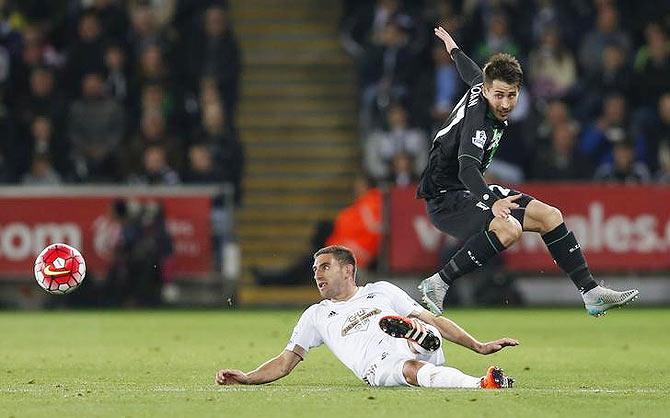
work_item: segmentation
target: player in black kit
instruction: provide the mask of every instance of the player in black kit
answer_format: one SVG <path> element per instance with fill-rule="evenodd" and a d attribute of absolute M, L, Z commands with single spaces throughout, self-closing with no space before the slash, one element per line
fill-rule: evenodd
<path fill-rule="evenodd" d="M 539 232 L 557 265 L 567 273 L 581 293 L 588 313 L 595 316 L 603 315 L 609 308 L 626 304 L 638 296 L 639 290 L 615 291 L 596 284 L 573 233 L 567 229 L 560 211 L 528 195 L 497 185 L 487 185 L 483 176 L 497 149 L 507 123 L 507 118 L 516 105 L 523 74 L 518 61 L 508 54 L 493 55 L 482 71 L 457 45 L 443 27 L 435 28 L 435 33 L 444 43 L 461 77 L 470 87 L 452 111 L 443 127 L 435 134 L 427 167 L 422 176 L 416 195 L 425 199 L 428 214 L 433 224 L 440 230 L 464 241 L 464 245 L 439 272 L 421 282 L 420 287 L 424 301 L 434 314 L 441 314 L 447 290 L 454 280 L 480 267 L 497 254 L 503 251 L 519 239 L 523 231 Z"/>

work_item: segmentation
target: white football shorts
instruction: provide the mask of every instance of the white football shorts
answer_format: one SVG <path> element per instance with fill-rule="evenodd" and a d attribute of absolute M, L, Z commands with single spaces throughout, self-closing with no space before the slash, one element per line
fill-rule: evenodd
<path fill-rule="evenodd" d="M 409 360 L 419 360 L 439 366 L 443 365 L 445 361 L 444 353 L 441 346 L 437 350 L 423 354 L 416 353 L 411 350 L 407 340 L 403 338 L 395 338 L 388 336 L 392 340 L 389 350 L 383 352 L 373 360 L 366 370 L 362 380 L 370 386 L 410 386 L 404 377 L 403 372 L 404 363 Z M 433 333 L 441 338 L 439 331 L 431 325 L 425 324 Z"/>

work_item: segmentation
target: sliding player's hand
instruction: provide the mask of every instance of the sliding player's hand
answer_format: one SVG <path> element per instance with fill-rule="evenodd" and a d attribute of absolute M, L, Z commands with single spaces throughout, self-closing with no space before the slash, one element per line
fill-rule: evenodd
<path fill-rule="evenodd" d="M 435 35 L 443 41 L 446 49 L 449 54 L 451 54 L 453 49 L 459 48 L 451 36 L 445 29 L 441 27 L 434 28 Z"/>
<path fill-rule="evenodd" d="M 510 338 L 505 337 L 491 342 L 483 343 L 477 351 L 481 354 L 486 355 L 490 354 L 495 353 L 501 350 L 505 347 L 511 347 L 516 346 L 520 343 L 518 341 Z"/>
<path fill-rule="evenodd" d="M 215 380 L 217 384 L 222 385 L 247 384 L 249 384 L 249 379 L 247 375 L 243 372 L 239 370 L 229 369 L 221 369 L 216 375 Z"/>
<path fill-rule="evenodd" d="M 517 208 L 520 206 L 514 201 L 520 198 L 523 194 L 517 194 L 498 200 L 493 204 L 491 209 L 494 216 L 499 217 L 505 219 L 511 214 L 511 209 Z"/>

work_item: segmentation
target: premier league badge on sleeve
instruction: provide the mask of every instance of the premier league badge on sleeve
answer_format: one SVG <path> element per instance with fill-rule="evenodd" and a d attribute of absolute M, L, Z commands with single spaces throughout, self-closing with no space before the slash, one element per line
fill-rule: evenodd
<path fill-rule="evenodd" d="M 486 134 L 484 130 L 477 130 L 472 138 L 472 143 L 476 146 L 481 149 L 484 149 L 484 146 L 486 142 L 487 138 Z"/>

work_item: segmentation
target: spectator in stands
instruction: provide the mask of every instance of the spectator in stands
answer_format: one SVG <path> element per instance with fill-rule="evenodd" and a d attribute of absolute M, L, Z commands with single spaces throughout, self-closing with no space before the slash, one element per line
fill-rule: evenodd
<path fill-rule="evenodd" d="M 188 159 L 188 165 L 184 177 L 184 183 L 191 184 L 216 184 L 221 182 L 222 178 L 220 169 L 224 167 L 215 166 L 214 156 L 209 146 L 196 143 L 189 148 Z"/>
<path fill-rule="evenodd" d="M 122 107 L 115 101 L 104 94 L 104 79 L 100 73 L 90 73 L 84 76 L 82 83 L 82 97 L 74 102 L 70 108 L 68 133 L 75 162 L 75 168 L 78 178 L 83 181 L 111 181 L 117 178 L 117 159 L 116 150 L 122 139 L 125 129 L 124 125 L 125 115 Z"/>
<path fill-rule="evenodd" d="M 92 11 L 96 13 L 100 21 L 101 26 L 106 38 L 115 42 L 125 42 L 129 29 L 129 25 L 128 16 L 126 11 L 121 4 L 122 0 L 92 0 L 94 1 L 79 0 L 83 3 L 89 3 Z"/>
<path fill-rule="evenodd" d="M 8 183 L 11 179 L 10 171 L 6 163 L 7 158 L 4 150 L 0 148 L 0 184 Z"/>
<path fill-rule="evenodd" d="M 538 152 L 532 168 L 532 175 L 533 179 L 538 180 L 551 181 L 586 180 L 591 178 L 590 164 L 586 158 L 580 154 L 577 148 L 577 127 L 575 122 L 563 123 L 555 126 L 551 133 L 551 147 L 541 147 Z"/>
<path fill-rule="evenodd" d="M 604 99 L 601 113 L 597 120 L 585 129 L 581 136 L 579 148 L 581 152 L 591 160 L 593 164 L 599 165 L 613 160 L 612 151 L 612 145 L 624 139 L 627 135 L 628 126 L 627 119 L 627 102 L 625 96 L 619 93 L 612 93 Z M 646 152 L 646 144 L 643 138 L 633 138 L 637 159 L 644 161 Z"/>
<path fill-rule="evenodd" d="M 384 43 L 383 39 L 386 26 L 392 20 L 404 15 L 401 0 L 378 0 L 375 2 L 369 2 L 356 5 L 358 6 L 342 23 L 340 31 L 340 39 L 346 52 L 352 56 L 360 59 L 372 45 L 380 45 Z"/>
<path fill-rule="evenodd" d="M 3 34 L 0 34 L 0 103 L 5 103 L 5 92 L 10 90 L 12 86 L 11 80 L 12 70 L 13 65 L 9 49 L 4 46 L 3 44 L 5 40 Z"/>
<path fill-rule="evenodd" d="M 104 58 L 106 71 L 105 88 L 106 95 L 111 98 L 124 105 L 131 105 L 132 101 L 135 96 L 134 88 L 131 84 L 131 79 L 129 75 L 129 70 L 126 57 L 126 52 L 120 44 L 108 44 L 105 49 L 105 53 Z"/>
<path fill-rule="evenodd" d="M 137 84 L 140 86 L 150 83 L 163 84 L 168 90 L 172 81 L 170 71 L 170 66 L 166 63 L 162 49 L 158 44 L 152 44 L 145 46 L 139 55 L 139 69 L 137 73 Z"/>
<path fill-rule="evenodd" d="M 0 143 L 0 183 L 16 181 L 17 179 L 10 163 L 11 145 L 15 143 L 17 136 L 14 121 L 5 100 L 5 95 L 7 91 L 3 87 L 1 79 L 3 69 L 2 65 L 1 46 L 0 49 L 0 132 L 2 132 L 3 139 Z"/>
<path fill-rule="evenodd" d="M 53 167 L 47 154 L 36 154 L 32 161 L 30 171 L 24 174 L 21 181 L 23 185 L 40 186 L 54 186 L 62 183 L 61 177 Z"/>
<path fill-rule="evenodd" d="M 31 74 L 35 69 L 47 66 L 54 66 L 57 64 L 62 64 L 62 59 L 52 46 L 46 42 L 40 28 L 36 25 L 27 25 L 22 29 L 21 38 L 20 51 L 14 55 L 11 64 L 12 68 L 9 74 L 11 77 L 11 96 L 8 97 L 12 103 L 23 98 L 27 95 L 30 88 L 30 78 Z"/>
<path fill-rule="evenodd" d="M 17 5 L 13 2 L 4 1 L 0 6 L 0 26 L 2 29 L 0 32 L 0 43 L 6 51 L 7 54 L 16 55 L 20 53 L 22 40 L 21 37 L 21 30 L 25 23 L 25 17 L 21 10 L 18 10 Z"/>
<path fill-rule="evenodd" d="M 645 35 L 646 43 L 638 49 L 635 59 L 634 70 L 634 80 L 635 86 L 633 99 L 638 108 L 635 115 L 636 124 L 645 126 L 650 123 L 655 112 L 654 106 L 663 94 L 670 91 L 670 53 L 670 43 L 667 32 L 662 25 L 656 22 L 649 22 L 645 28 Z"/>
<path fill-rule="evenodd" d="M 168 161 L 171 161 L 177 169 L 181 168 L 183 164 L 182 157 L 185 150 L 178 138 L 171 135 L 166 128 L 166 121 L 162 114 L 156 111 L 146 110 L 141 118 L 139 131 L 132 136 L 126 145 L 122 156 L 123 172 L 138 175 L 143 172 L 144 162 L 144 150 L 148 147 L 154 145 L 159 145 L 165 150 Z"/>
<path fill-rule="evenodd" d="M 396 155 L 402 153 L 409 154 L 414 162 L 415 175 L 420 176 L 427 163 L 429 143 L 423 132 L 418 129 L 409 126 L 408 115 L 404 106 L 400 103 L 394 103 L 389 109 L 387 116 L 387 130 L 375 130 L 366 140 L 365 147 L 365 168 L 375 180 L 380 181 L 391 177 L 393 168 L 393 162 Z"/>
<path fill-rule="evenodd" d="M 140 115 L 151 113 L 159 113 L 167 122 L 172 117 L 175 111 L 175 106 L 174 99 L 164 85 L 158 82 L 147 82 L 142 87 L 139 107 Z"/>
<path fill-rule="evenodd" d="M 509 30 L 508 21 L 507 16 L 500 11 L 496 11 L 491 17 L 489 22 L 488 29 L 485 39 L 481 42 L 477 46 L 473 55 L 473 59 L 481 65 L 486 62 L 490 56 L 496 53 L 502 52 L 510 54 L 514 56 L 520 56 L 520 47 L 513 37 Z"/>
<path fill-rule="evenodd" d="M 391 102 L 406 99 L 416 71 L 416 56 L 409 44 L 407 30 L 399 22 L 391 20 L 386 25 L 382 33 L 380 46 L 372 46 L 364 53 L 360 70 L 360 80 L 362 85 L 360 126 L 362 133 L 366 135 L 372 130 L 382 125 L 387 109 Z"/>
<path fill-rule="evenodd" d="M 537 45 L 538 41 L 542 46 L 546 47 L 547 38 L 548 32 L 556 32 L 556 35 L 559 35 L 558 30 L 560 27 L 565 34 L 567 28 L 560 25 L 564 23 L 562 13 L 562 8 L 558 2 L 551 0 L 539 0 L 534 2 L 534 7 L 532 19 L 528 22 L 532 33 L 531 39 L 533 44 Z M 558 39 L 560 44 L 563 39 Z"/>
<path fill-rule="evenodd" d="M 172 22 L 176 8 L 178 0 L 127 0 L 129 10 L 134 10 L 136 7 L 143 6 L 150 8 L 153 16 L 153 19 L 158 27 L 165 28 Z M 192 3 L 199 3 L 199 1 L 192 1 Z"/>
<path fill-rule="evenodd" d="M 217 82 L 213 77 L 203 77 L 200 81 L 199 86 L 199 90 L 188 92 L 184 102 L 185 111 L 184 118 L 187 131 L 196 132 L 201 128 L 201 122 L 204 114 L 203 110 L 211 106 L 215 106 L 223 108 L 223 102 Z M 234 127 L 229 122 L 226 118 L 226 130 L 231 132 L 235 131 Z"/>
<path fill-rule="evenodd" d="M 215 80 L 220 92 L 228 122 L 231 126 L 235 126 L 235 110 L 237 106 L 240 74 L 241 68 L 241 58 L 238 43 L 230 24 L 229 15 L 225 7 L 214 4 L 206 9 L 201 27 L 191 40 L 188 50 L 188 58 L 189 66 L 188 71 L 190 88 L 196 90 L 203 77 L 210 77 Z"/>
<path fill-rule="evenodd" d="M 654 172 L 656 172 L 660 166 L 660 150 L 665 146 L 670 146 L 670 90 L 661 96 L 658 101 L 657 112 L 650 130 L 649 131 L 649 163 L 650 169 Z"/>
<path fill-rule="evenodd" d="M 71 162 L 69 158 L 69 146 L 48 116 L 36 116 L 30 124 L 28 131 L 21 135 L 18 141 L 14 142 L 11 148 L 12 162 L 16 172 L 19 177 L 29 171 L 32 164 L 36 156 L 45 156 L 54 167 L 58 173 L 60 177 L 67 177 L 70 173 Z"/>
<path fill-rule="evenodd" d="M 173 42 L 170 31 L 165 31 L 158 23 L 155 9 L 145 2 L 141 1 L 129 6 L 129 12 L 131 19 L 131 29 L 129 37 L 130 43 L 134 51 L 135 57 L 139 60 L 144 51 L 151 47 L 155 47 L 164 52 L 169 54 L 172 50 Z"/>
<path fill-rule="evenodd" d="M 98 16 L 95 12 L 90 10 L 83 13 L 79 19 L 78 24 L 78 38 L 71 44 L 67 54 L 67 64 L 64 72 L 65 80 L 65 87 L 69 97 L 77 97 L 79 94 L 82 80 L 86 74 L 97 73 L 104 73 L 104 41 L 102 29 Z"/>
<path fill-rule="evenodd" d="M 603 2 L 603 5 L 598 9 L 597 14 L 596 27 L 583 38 L 579 54 L 579 59 L 582 70 L 587 74 L 591 74 L 596 73 L 602 70 L 602 60 L 603 52 L 608 45 L 616 45 L 620 47 L 625 55 L 628 55 L 631 49 L 631 41 L 629 35 L 622 30 L 619 25 L 619 14 L 613 2 Z"/>
<path fill-rule="evenodd" d="M 627 62 L 627 58 L 622 48 L 615 44 L 610 44 L 605 46 L 602 52 L 600 70 L 589 73 L 583 79 L 579 94 L 579 102 L 575 107 L 575 114 L 583 119 L 590 119 L 594 117 L 602 101 L 602 98 L 610 92 L 619 92 L 623 97 L 628 97 L 631 90 L 632 78 L 632 74 Z"/>
<path fill-rule="evenodd" d="M 242 176 L 244 164 L 244 155 L 242 147 L 236 136 L 227 128 L 225 120 L 225 115 L 221 107 L 216 104 L 210 104 L 203 111 L 203 129 L 198 138 L 197 143 L 206 144 L 210 147 L 215 157 L 217 166 L 221 167 L 221 181 L 232 183 L 235 193 L 235 203 L 240 204 L 242 196 Z"/>
<path fill-rule="evenodd" d="M 664 142 L 661 146 L 658 154 L 659 158 L 659 168 L 656 177 L 657 182 L 661 184 L 670 184 L 670 142 Z"/>
<path fill-rule="evenodd" d="M 575 123 L 571 119 L 570 114 L 570 110 L 566 102 L 560 99 L 552 99 L 542 108 L 541 115 L 542 119 L 537 126 L 535 135 L 537 139 L 537 145 L 541 147 L 548 147 L 552 142 L 551 137 L 553 132 L 557 126 L 569 123 Z"/>
<path fill-rule="evenodd" d="M 18 107 L 18 120 L 22 129 L 26 129 L 28 126 L 37 116 L 42 115 L 49 117 L 56 125 L 58 129 L 62 129 L 66 111 L 66 104 L 60 92 L 55 87 L 55 79 L 53 70 L 47 67 L 39 67 L 32 70 L 30 74 L 29 91 L 26 95 L 21 98 Z"/>
<path fill-rule="evenodd" d="M 171 166 L 168 160 L 166 151 L 164 145 L 153 144 L 146 147 L 143 154 L 143 170 L 141 174 L 137 176 L 131 176 L 128 181 L 133 184 L 156 185 L 167 185 L 171 186 L 180 184 L 180 178 L 178 173 Z"/>
<path fill-rule="evenodd" d="M 660 23 L 656 22 L 649 22 L 646 26 L 644 31 L 646 43 L 639 48 L 635 56 L 635 62 L 634 66 L 636 75 L 636 82 L 637 104 L 644 105 L 651 102 L 655 103 L 662 93 L 670 91 L 670 58 L 670 40 L 666 31 Z"/>
<path fill-rule="evenodd" d="M 559 28 L 555 26 L 545 27 L 541 37 L 541 43 L 529 53 L 529 81 L 530 89 L 535 98 L 544 101 L 554 98 L 561 98 L 566 96 L 577 83 L 577 70 L 574 55 L 562 44 Z"/>
<path fill-rule="evenodd" d="M 416 172 L 414 159 L 413 156 L 405 152 L 395 154 L 392 163 L 392 168 L 390 176 L 386 179 L 389 184 L 400 187 L 414 187 L 419 178 Z"/>
<path fill-rule="evenodd" d="M 594 176 L 595 180 L 600 181 L 637 184 L 640 183 L 646 183 L 651 180 L 651 176 L 647 166 L 643 163 L 635 161 L 634 148 L 632 142 L 627 139 L 623 139 L 614 144 L 613 149 L 613 162 L 607 162 L 598 167 Z"/>
<path fill-rule="evenodd" d="M 438 0 L 432 4 L 432 9 L 429 5 L 423 20 L 430 23 L 426 25 L 430 36 L 432 36 L 432 28 L 440 26 L 444 28 L 450 33 L 454 34 L 458 39 L 462 37 L 461 31 L 464 25 L 464 17 L 462 11 L 463 6 L 460 1 L 450 0 Z"/>
<path fill-rule="evenodd" d="M 11 125 L 11 121 L 5 114 L 5 107 L 2 101 L 2 96 L 0 92 L 0 130 L 3 134 L 5 140 L 0 142 L 0 184 L 11 181 L 15 181 L 15 174 L 10 166 L 9 156 L 11 155 L 10 150 L 10 144 L 15 141 L 15 137 L 13 128 Z"/>

